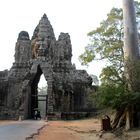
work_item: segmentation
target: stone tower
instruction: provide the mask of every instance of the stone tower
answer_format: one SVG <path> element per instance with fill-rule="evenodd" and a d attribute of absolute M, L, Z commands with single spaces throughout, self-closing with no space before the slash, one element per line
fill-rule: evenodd
<path fill-rule="evenodd" d="M 72 51 L 72 47 L 70 37 L 68 33 L 60 33 L 57 41 L 56 39 L 52 27 L 45 13 L 39 22 L 39 23 L 35 29 L 33 35 L 31 39 L 26 31 L 20 31 L 15 48 L 15 61 L 10 71 L 4 71 L 0 72 L 0 100 L 3 102 L 0 106 L 0 114 L 1 118 L 18 118 L 21 114 L 25 118 L 33 118 L 34 113 L 34 109 L 38 107 L 37 97 L 38 95 L 38 83 L 42 74 L 44 74 L 46 80 L 48 85 L 46 103 L 47 101 L 46 114 L 51 114 L 57 112 L 61 113 L 64 112 L 73 112 L 80 111 L 85 108 L 85 97 L 87 93 L 87 88 L 91 85 L 92 81 L 90 77 L 85 70 L 76 70 L 75 65 L 71 63 Z"/>

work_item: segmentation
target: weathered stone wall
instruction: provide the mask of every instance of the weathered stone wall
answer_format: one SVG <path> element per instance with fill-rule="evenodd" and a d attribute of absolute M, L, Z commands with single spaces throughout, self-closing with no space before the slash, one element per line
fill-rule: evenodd
<path fill-rule="evenodd" d="M 6 106 L 7 102 L 8 88 L 8 78 L 7 80 L 8 74 L 8 70 L 4 70 L 6 71 L 0 71 L 0 119 L 3 119 L 7 117 L 8 115 L 6 113 Z"/>
<path fill-rule="evenodd" d="M 83 109 L 85 104 L 85 99 L 87 88 L 91 85 L 92 81 L 90 77 L 85 70 L 76 70 L 75 65 L 71 63 L 72 51 L 72 47 L 70 37 L 68 33 L 60 33 L 57 41 L 54 34 L 53 29 L 46 15 L 44 14 L 36 28 L 33 35 L 31 41 L 27 32 L 25 31 L 20 32 L 17 41 L 15 48 L 15 61 L 12 67 L 9 72 L 0 72 L 0 83 L 2 83 L 0 86 L 0 100 L 2 100 L 3 105 L 1 105 L 1 109 L 0 113 L 4 116 L 2 110 L 6 109 L 5 110 L 7 117 L 12 118 L 17 118 L 22 115 L 24 118 L 28 118 L 33 117 L 34 109 L 38 107 L 37 100 L 38 90 L 37 92 L 38 84 L 41 75 L 44 74 L 46 81 L 47 79 L 48 87 L 47 92 L 48 96 L 47 101 L 47 113 L 58 112 L 64 112 L 79 111 Z"/>

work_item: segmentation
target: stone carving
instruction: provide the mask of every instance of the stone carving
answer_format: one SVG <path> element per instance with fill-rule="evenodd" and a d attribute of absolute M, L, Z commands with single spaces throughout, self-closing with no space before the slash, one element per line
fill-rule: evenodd
<path fill-rule="evenodd" d="M 25 31 L 21 31 L 19 34 L 15 49 L 15 62 L 18 63 L 26 62 L 30 60 L 31 58 L 31 49 L 30 45 L 31 47 L 30 43 L 31 44 L 28 33 Z"/>
<path fill-rule="evenodd" d="M 76 70 L 75 65 L 71 63 L 72 49 L 70 37 L 68 33 L 60 33 L 58 40 L 56 40 L 54 34 L 53 29 L 46 15 L 44 14 L 36 28 L 34 32 L 31 41 L 28 34 L 26 31 L 20 31 L 15 48 L 15 61 L 9 72 L 7 71 L 0 72 L 0 89 L 0 101 L 3 101 L 0 105 L 0 114 L 1 118 L 17 118 L 22 115 L 25 119 L 28 118 L 32 118 L 34 114 L 34 109 L 38 107 L 37 97 L 38 93 L 38 83 L 41 75 L 44 74 L 46 80 L 48 84 L 47 94 L 47 98 L 46 102 L 47 102 L 46 112 L 47 114 L 55 112 L 66 112 L 81 111 L 85 106 L 85 97 L 87 93 L 87 87 L 91 86 L 92 80 L 90 76 L 88 75 L 86 71 L 82 70 Z"/>

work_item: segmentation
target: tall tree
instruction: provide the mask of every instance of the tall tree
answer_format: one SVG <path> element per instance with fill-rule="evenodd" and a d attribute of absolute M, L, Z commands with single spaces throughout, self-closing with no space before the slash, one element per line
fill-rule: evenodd
<path fill-rule="evenodd" d="M 99 27 L 88 34 L 90 38 L 90 44 L 86 47 L 85 48 L 85 52 L 81 55 L 80 56 L 80 60 L 82 64 L 87 64 L 93 60 L 105 60 L 107 63 L 106 67 L 104 67 L 100 76 L 102 84 L 101 85 L 98 92 L 97 96 L 99 96 L 98 100 L 96 100 L 107 107 L 111 107 L 116 109 L 116 116 L 113 122 L 112 127 L 115 128 L 120 126 L 122 121 L 126 116 L 127 108 L 132 104 L 138 105 L 139 103 L 140 96 L 139 92 L 140 90 L 126 91 L 126 88 L 128 89 L 128 86 L 126 87 L 126 81 L 127 81 L 124 75 L 124 61 L 123 40 L 123 35 L 124 37 L 123 28 L 123 13 L 122 9 L 113 8 L 109 14 L 107 15 L 107 19 L 102 21 Z M 133 65 L 130 70 L 132 74 L 128 76 L 134 77 L 133 78 L 130 83 L 134 83 L 134 82 L 136 78 L 140 80 L 140 71 L 139 73 L 134 70 L 135 66 Z M 139 2 L 135 2 L 136 15 L 137 19 L 137 23 L 138 31 L 139 31 L 140 8 L 140 4 Z M 140 85 L 140 82 L 135 82 L 138 85 Z M 137 68 L 139 68 L 140 64 L 137 64 Z M 130 92 L 135 92 L 135 94 L 130 94 Z M 133 106 L 134 108 L 138 108 L 138 106 Z M 133 87 L 137 87 L 135 83 Z M 134 52 L 138 53 L 138 50 Z M 139 55 L 136 55 L 136 59 L 137 57 Z M 127 58 L 126 56 L 125 54 L 125 58 Z M 133 119 L 135 118 L 130 118 Z"/>
<path fill-rule="evenodd" d="M 137 81 L 135 76 L 137 73 L 138 70 L 136 66 L 135 69 L 135 75 L 133 73 L 134 72 L 133 65 L 137 63 L 138 63 L 139 55 L 138 40 L 138 36 L 136 23 L 135 12 L 134 5 L 134 1 L 132 0 L 123 0 L 123 10 L 124 28 L 124 48 L 123 46 L 124 51 L 124 55 L 125 71 L 125 75 L 128 86 L 127 85 L 128 89 L 126 89 L 130 92 L 138 91 L 137 86 L 134 85 L 137 85 Z M 130 107 L 129 105 L 127 109 L 126 110 L 126 129 L 130 129 L 134 125 L 133 122 L 131 124 L 131 120 L 133 120 L 133 114 L 131 114 L 131 112 L 135 112 L 136 115 L 137 113 L 137 111 L 132 109 L 134 108 L 132 104 Z M 133 84 L 132 82 L 133 80 Z M 134 90 L 133 88 L 134 86 Z"/>
<path fill-rule="evenodd" d="M 102 21 L 100 24 L 100 26 L 96 29 L 88 33 L 89 39 L 90 39 L 90 43 L 85 47 L 85 52 L 79 56 L 79 58 L 81 62 L 81 64 L 86 65 L 94 60 L 99 60 L 96 62 L 100 61 L 105 60 L 106 64 L 106 67 L 104 67 L 100 76 L 102 83 L 106 81 L 106 83 L 118 83 L 123 82 L 124 61 L 123 44 L 123 14 L 122 9 L 114 8 L 113 8 L 107 16 L 107 19 Z M 140 28 L 140 4 L 139 2 L 135 2 L 136 15 L 138 31 Z"/>
<path fill-rule="evenodd" d="M 138 59 L 139 57 L 138 39 L 138 35 L 137 31 L 136 20 L 134 5 L 134 1 L 132 0 L 123 0 L 123 12 L 124 28 L 124 48 L 123 46 L 124 50 L 124 57 L 127 62 L 127 60 L 131 60 L 133 61 L 134 59 Z"/>

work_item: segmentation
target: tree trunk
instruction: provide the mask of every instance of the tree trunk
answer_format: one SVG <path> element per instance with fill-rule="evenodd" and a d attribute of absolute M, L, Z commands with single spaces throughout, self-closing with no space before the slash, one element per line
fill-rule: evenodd
<path fill-rule="evenodd" d="M 132 61 L 139 58 L 139 54 L 138 41 L 138 36 L 136 22 L 135 12 L 134 5 L 134 1 L 132 0 L 123 0 L 123 12 L 124 28 L 124 48 L 123 46 L 124 53 L 124 57 L 125 61 L 129 60 L 133 60 Z"/>
<path fill-rule="evenodd" d="M 126 80 L 127 89 L 126 90 L 132 93 L 136 91 L 138 91 L 138 87 L 135 85 L 138 85 L 137 82 L 138 81 L 136 75 L 138 75 L 133 73 L 134 71 L 133 64 L 138 61 L 139 57 L 138 39 L 138 36 L 136 22 L 135 12 L 134 5 L 134 1 L 132 0 L 123 0 L 123 10 L 124 28 L 124 48 L 123 46 L 124 54 L 124 62 L 125 66 L 124 69 Z M 126 128 L 127 130 L 133 127 L 133 115 L 129 115 L 133 112 L 133 109 L 127 108 L 126 109 Z M 138 73 L 137 71 L 134 72 Z"/>
<path fill-rule="evenodd" d="M 117 128 L 121 127 L 123 124 L 126 118 L 126 113 L 124 112 L 120 118 L 118 123 L 116 127 Z"/>
<path fill-rule="evenodd" d="M 121 124 L 120 120 L 123 115 L 125 111 L 125 109 L 123 108 L 121 109 L 116 112 L 114 120 L 112 124 L 112 129 L 116 129 L 115 128 L 119 127 L 118 124 L 120 125 Z"/>
<path fill-rule="evenodd" d="M 126 112 L 126 122 L 125 129 L 128 130 L 130 129 L 130 111 L 128 109 Z"/>

